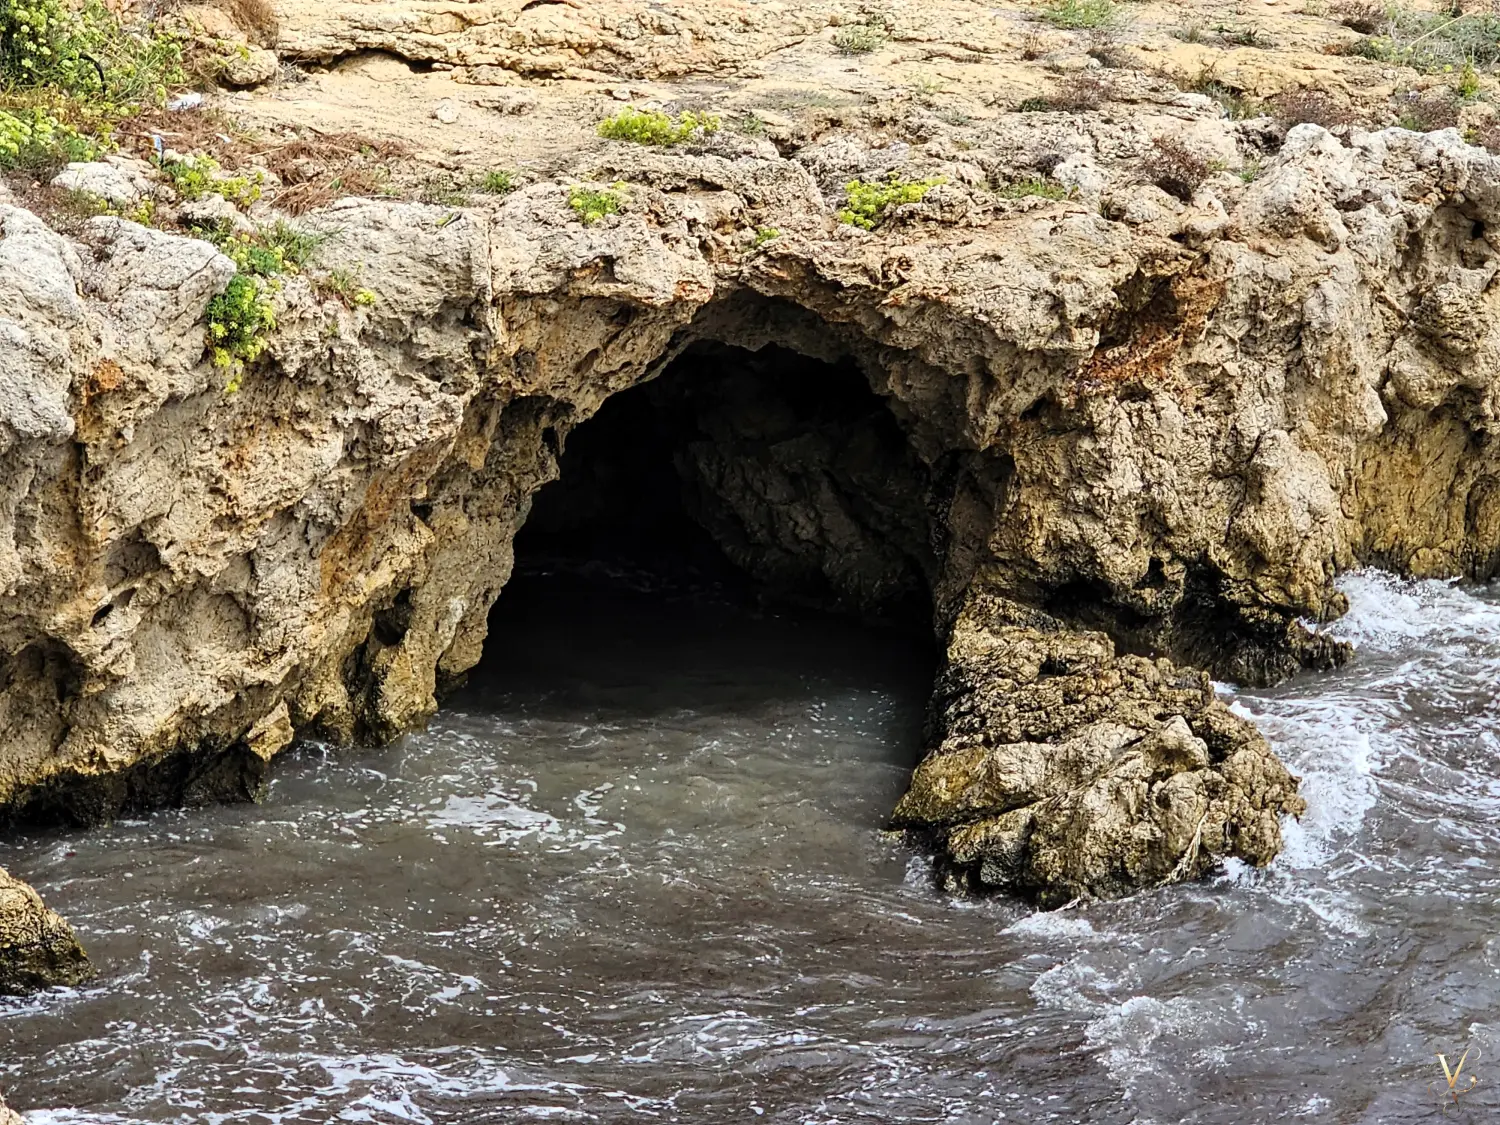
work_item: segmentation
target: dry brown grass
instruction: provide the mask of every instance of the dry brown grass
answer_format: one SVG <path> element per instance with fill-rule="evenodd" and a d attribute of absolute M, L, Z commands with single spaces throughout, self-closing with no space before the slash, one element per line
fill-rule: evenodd
<path fill-rule="evenodd" d="M 1329 130 L 1359 123 L 1360 119 L 1357 113 L 1349 106 L 1320 91 L 1303 89 L 1281 93 L 1270 101 L 1271 114 L 1281 129 L 1285 130 L 1302 123 L 1311 123 Z"/>
<path fill-rule="evenodd" d="M 1149 180 L 1164 191 L 1187 203 L 1213 171 L 1211 163 L 1173 135 L 1154 138 L 1152 149 L 1143 162 L 1142 168 Z"/>
<path fill-rule="evenodd" d="M 1111 97 L 1112 87 L 1108 81 L 1088 75 L 1077 75 L 1066 79 L 1048 100 L 1051 109 L 1076 113 L 1096 110 Z"/>
<path fill-rule="evenodd" d="M 378 139 L 350 131 L 295 141 L 264 152 L 268 168 L 281 178 L 284 186 L 275 197 L 275 206 L 293 215 L 299 215 L 345 196 L 371 196 L 387 194 L 391 177 L 389 161 L 407 154 L 409 150 L 399 142 Z"/>

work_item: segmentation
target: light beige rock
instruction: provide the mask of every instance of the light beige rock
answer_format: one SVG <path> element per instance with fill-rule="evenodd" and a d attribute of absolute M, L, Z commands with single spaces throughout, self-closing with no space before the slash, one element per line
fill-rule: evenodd
<path fill-rule="evenodd" d="M 330 131 L 378 126 L 466 172 L 514 157 L 525 187 L 477 208 L 346 200 L 302 220 L 330 235 L 312 272 L 344 269 L 375 297 L 356 305 L 291 276 L 277 297 L 279 329 L 236 389 L 204 359 L 205 311 L 234 270 L 209 244 L 102 217 L 66 240 L 20 209 L 0 208 L 0 660 L 0 807 L 39 801 L 84 821 L 143 804 L 251 794 L 289 732 L 386 739 L 433 711 L 439 688 L 479 660 L 489 607 L 511 574 L 513 538 L 573 427 L 696 343 L 790 350 L 858 367 L 907 442 L 884 483 L 825 441 L 754 461 L 711 442 L 694 457 L 707 522 L 752 527 L 736 558 L 763 577 L 821 576 L 836 599 L 861 607 L 924 582 L 945 633 L 982 572 L 994 597 L 1042 608 L 1100 650 L 1098 675 L 1150 680 L 1130 652 L 1169 656 L 1199 701 L 1126 722 L 1114 708 L 1048 736 L 993 731 L 942 753 L 984 754 L 984 784 L 950 796 L 994 846 L 963 852 L 1037 893 L 1115 893 L 1237 853 L 1259 863 L 1275 851 L 1275 816 L 1297 800 L 1260 747 L 1216 759 L 1197 670 L 1253 681 L 1338 662 L 1347 650 L 1303 625 L 1341 611 L 1333 577 L 1361 561 L 1421 574 L 1491 575 L 1500 559 L 1500 468 L 1489 449 L 1500 382 L 1491 231 L 1500 220 L 1500 166 L 1455 133 L 1353 132 L 1346 140 L 1300 125 L 1248 185 L 1230 170 L 1257 145 L 1266 123 L 1225 121 L 1216 103 L 1147 74 L 1112 70 L 1097 110 L 1017 113 L 1022 88 L 1057 94 L 1062 76 L 1005 62 L 1027 29 L 974 4 L 894 5 L 881 58 L 858 64 L 835 52 L 828 29 L 864 15 L 838 5 L 439 3 L 281 4 L 283 54 L 335 63 L 306 97 L 248 98 L 245 121 Z M 1111 882 L 1020 836 L 1023 810 L 1080 792 L 1110 808 L 1156 785 L 1204 825 L 1244 825 L 1249 843 L 1189 847 L 1178 814 L 1149 820 L 1155 843 L 1130 880 Z M 686 95 L 670 76 L 725 73 L 725 97 L 747 115 L 698 143 L 665 152 L 601 140 L 595 129 L 621 84 L 679 109 Z M 835 221 L 846 180 L 895 174 L 946 180 L 868 233 Z M 1142 162 L 1175 130 L 1224 163 L 1181 199 L 1146 181 Z M 622 182 L 622 211 L 587 226 L 567 201 L 574 185 Z M 1049 169 L 1078 191 L 1072 200 L 998 194 Z M 813 468 L 850 466 L 846 495 L 809 489 Z M 1056 36 L 1060 71 L 1090 75 L 1080 43 Z M 1117 854 L 1116 817 L 1087 838 L 1089 855 Z M 451 126 L 421 110 L 445 98 L 461 112 Z M 968 668 L 965 633 L 952 634 L 950 668 Z M 1235 50 L 1236 68 L 1280 78 Z M 1356 62 L 1319 56 L 1336 77 Z M 455 68 L 418 74 L 402 60 Z M 973 693 L 1005 693 L 970 676 Z"/>

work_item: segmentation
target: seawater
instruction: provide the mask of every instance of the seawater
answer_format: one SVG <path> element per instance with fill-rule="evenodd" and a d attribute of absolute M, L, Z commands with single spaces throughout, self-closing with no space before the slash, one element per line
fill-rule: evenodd
<path fill-rule="evenodd" d="M 1476 1048 L 1470 1115 L 1499 1114 L 1500 860 L 1500 599 L 1486 590 L 1361 573 L 1344 578 L 1352 612 L 1332 629 L 1358 646 L 1349 668 L 1262 691 L 1221 690 L 1301 775 L 1309 813 L 1287 827 L 1286 853 L 1264 872 L 1235 866 L 1210 881 L 1041 915 L 1007 899 L 956 901 L 934 889 L 927 863 L 880 832 L 916 756 L 934 654 L 911 636 L 746 609 L 702 589 L 672 593 L 566 579 L 521 581 L 501 598 L 484 664 L 427 729 L 385 749 L 354 752 L 303 747 L 279 763 L 264 804 L 159 813 L 96 831 L 13 836 L 0 843 L 0 860 L 73 921 L 103 972 L 88 988 L 0 1002 L 0 1084 L 31 1125 L 143 1122 L 945 1122 L 1392 1122 L 1433 1120 L 1443 1080 L 1436 1056 Z"/>

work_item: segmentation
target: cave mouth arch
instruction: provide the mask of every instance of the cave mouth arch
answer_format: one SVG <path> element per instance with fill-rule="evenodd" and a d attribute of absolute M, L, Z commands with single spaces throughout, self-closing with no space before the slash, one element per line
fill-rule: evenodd
<path fill-rule="evenodd" d="M 653 575 L 666 583 L 711 580 L 740 594 L 811 609 L 832 611 L 931 635 L 934 562 L 928 508 L 930 477 L 887 403 L 852 359 L 822 360 L 775 344 L 753 350 L 701 339 L 678 353 L 657 377 L 617 393 L 563 438 L 558 479 L 541 488 L 515 541 L 516 584 L 556 569 Z"/>

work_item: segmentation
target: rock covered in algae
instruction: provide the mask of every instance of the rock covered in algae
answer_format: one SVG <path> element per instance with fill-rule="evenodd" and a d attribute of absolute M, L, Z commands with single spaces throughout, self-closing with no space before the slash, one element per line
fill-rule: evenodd
<path fill-rule="evenodd" d="M 1050 907 L 1081 897 L 1113 898 L 1142 888 L 1203 876 L 1226 857 L 1264 866 L 1281 849 L 1280 817 L 1305 811 L 1293 778 L 1255 728 L 1216 699 L 1208 675 L 1161 660 L 1120 654 L 1105 634 L 1071 630 L 1052 617 L 1003 598 L 976 580 L 954 625 L 933 703 L 936 745 L 918 767 L 893 821 L 934 846 L 949 884 L 960 890 L 1010 890 Z"/>
<path fill-rule="evenodd" d="M 80 984 L 95 974 L 83 948 L 64 919 L 46 906 L 31 887 L 0 869 L 0 995 L 20 995 L 59 985 L 70 986 Z M 0 1102 L 0 1125 L 7 1124 L 6 1110 Z"/>

